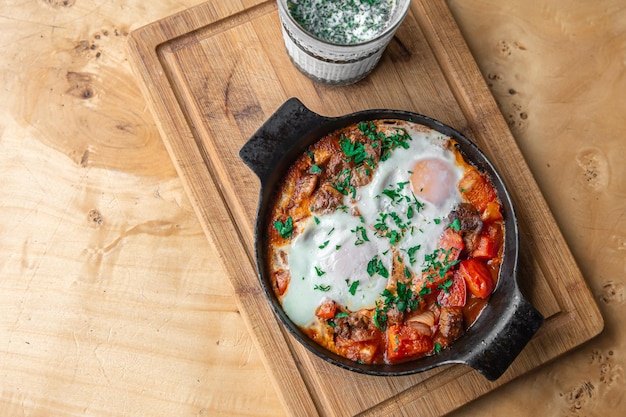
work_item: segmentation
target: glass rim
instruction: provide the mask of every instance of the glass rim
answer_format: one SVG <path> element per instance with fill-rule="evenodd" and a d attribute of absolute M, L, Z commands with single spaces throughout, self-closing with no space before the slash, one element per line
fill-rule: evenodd
<path fill-rule="evenodd" d="M 405 4 L 400 2 L 403 0 L 396 0 L 397 13 L 392 23 L 376 36 L 368 40 L 362 42 L 346 44 L 334 43 L 320 38 L 310 33 L 297 22 L 292 16 L 287 7 L 287 0 L 277 0 L 279 8 L 284 12 L 280 15 L 286 15 L 292 24 L 293 23 L 298 30 L 307 37 L 315 41 L 332 47 L 336 47 L 344 49 L 360 49 L 359 47 L 367 46 L 378 41 L 386 36 L 390 33 L 395 32 L 406 16 L 412 0 L 406 0 Z"/>

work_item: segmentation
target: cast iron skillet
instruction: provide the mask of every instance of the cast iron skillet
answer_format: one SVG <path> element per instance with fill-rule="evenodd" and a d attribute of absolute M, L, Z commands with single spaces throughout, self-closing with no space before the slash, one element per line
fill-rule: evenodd
<path fill-rule="evenodd" d="M 488 380 L 495 380 L 502 375 L 543 323 L 543 317 L 521 294 L 517 283 L 519 242 L 517 221 L 509 194 L 501 178 L 482 152 L 470 141 L 454 129 L 428 117 L 406 111 L 388 110 L 368 110 L 332 118 L 321 116 L 309 110 L 297 98 L 291 98 L 282 105 L 260 128 L 240 150 L 239 155 L 244 162 L 260 179 L 261 186 L 255 230 L 255 250 L 261 285 L 275 313 L 293 336 L 314 354 L 336 365 L 349 370 L 372 375 L 387 376 L 409 375 L 443 365 L 457 363 L 468 365 L 482 373 Z M 270 203 L 274 189 L 289 165 L 310 145 L 328 133 L 357 122 L 375 119 L 393 119 L 408 120 L 427 126 L 456 140 L 463 156 L 480 170 L 489 174 L 501 200 L 505 225 L 504 251 L 498 284 L 489 302 L 471 328 L 449 348 L 436 355 L 404 363 L 392 365 L 369 365 L 357 363 L 328 351 L 311 340 L 287 317 L 272 289 L 265 257 L 264 238 Z"/>

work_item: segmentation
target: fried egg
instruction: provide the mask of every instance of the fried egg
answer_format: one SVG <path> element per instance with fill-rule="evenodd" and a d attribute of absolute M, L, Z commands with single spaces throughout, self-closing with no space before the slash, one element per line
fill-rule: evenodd
<path fill-rule="evenodd" d="M 389 248 L 385 241 L 374 237 L 374 233 L 360 218 L 340 210 L 324 216 L 309 218 L 302 233 L 295 238 L 287 250 L 288 262 L 291 273 L 291 279 L 288 290 L 282 300 L 283 309 L 293 322 L 304 327 L 312 323 L 316 309 L 325 298 L 329 298 L 351 311 L 373 307 L 378 296 L 384 289 L 388 280 L 377 272 L 371 275 L 367 272 L 367 264 L 376 258 L 383 263 L 376 265 L 389 271 L 391 267 L 391 259 L 385 253 Z"/>
<path fill-rule="evenodd" d="M 408 149 L 396 149 L 388 160 L 380 162 L 370 184 L 357 190 L 356 204 L 367 224 L 372 225 L 378 232 L 376 236 L 386 238 L 391 246 L 396 247 L 404 255 L 405 265 L 415 273 L 420 273 L 425 255 L 433 252 L 443 231 L 449 212 L 463 200 L 456 186 L 463 175 L 463 169 L 456 164 L 455 155 L 443 146 L 445 138 L 439 132 L 429 131 L 408 130 L 412 138 Z"/>
<path fill-rule="evenodd" d="M 447 223 L 446 218 L 451 210 L 463 200 L 456 186 L 463 175 L 463 168 L 456 164 L 455 155 L 444 146 L 448 138 L 435 131 L 402 124 L 411 138 L 406 149 L 399 147 L 393 150 L 387 159 L 378 163 L 369 184 L 355 188 L 355 193 L 344 198 L 344 208 L 327 214 L 309 217 L 300 227 L 301 231 L 285 249 L 291 276 L 288 288 L 281 301 L 284 311 L 295 324 L 306 327 L 315 322 L 315 309 L 328 297 L 347 310 L 354 311 L 364 308 L 373 309 L 387 285 L 395 256 L 402 256 L 404 265 L 414 274 L 420 274 L 427 254 L 434 251 Z"/>

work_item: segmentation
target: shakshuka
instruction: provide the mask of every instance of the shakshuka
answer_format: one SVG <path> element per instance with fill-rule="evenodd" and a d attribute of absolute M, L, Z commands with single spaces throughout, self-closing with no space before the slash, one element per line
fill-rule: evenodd
<path fill-rule="evenodd" d="M 408 121 L 384 119 L 357 123 L 324 136 L 298 157 L 285 174 L 274 196 L 266 233 L 268 267 L 273 289 L 288 317 L 312 339 L 329 350 L 357 362 L 371 364 L 392 364 L 439 353 L 468 330 L 488 301 L 497 283 L 503 248 L 503 220 L 500 201 L 490 179 L 463 158 L 453 139 L 422 125 Z"/>

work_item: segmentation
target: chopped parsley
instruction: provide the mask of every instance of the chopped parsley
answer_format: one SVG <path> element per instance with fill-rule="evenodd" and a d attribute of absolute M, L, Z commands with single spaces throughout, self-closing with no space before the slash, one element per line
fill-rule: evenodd
<path fill-rule="evenodd" d="M 405 265 L 404 272 L 406 278 L 411 278 L 412 274 L 410 269 L 406 266 Z"/>
<path fill-rule="evenodd" d="M 374 228 L 379 236 L 383 237 L 387 237 L 392 245 L 395 246 L 399 243 L 402 238 L 404 234 L 404 225 L 399 217 L 396 213 L 379 213 L 379 218 L 378 216 L 377 221 L 374 225 Z M 389 218 L 393 219 L 396 226 L 400 227 L 400 230 L 393 229 L 392 230 L 386 221 Z"/>
<path fill-rule="evenodd" d="M 349 289 L 350 294 L 354 296 L 356 293 L 356 291 L 360 283 L 360 282 L 358 279 L 350 284 Z"/>
<path fill-rule="evenodd" d="M 368 263 L 367 267 L 367 271 L 370 277 L 375 276 L 373 275 L 378 274 L 384 278 L 389 278 L 389 272 L 382 262 L 376 254 Z"/>
<path fill-rule="evenodd" d="M 357 240 L 355 241 L 355 245 L 359 245 L 363 244 L 367 241 L 369 241 L 369 239 L 367 235 L 365 227 L 361 226 L 357 226 L 356 228 L 351 230 L 351 232 L 356 234 L 357 236 Z"/>
<path fill-rule="evenodd" d="M 379 213 L 379 216 L 376 223 L 374 224 L 374 228 L 378 231 L 379 231 L 381 235 L 384 235 L 383 231 L 384 232 L 388 231 L 388 227 L 385 222 L 385 221 L 388 216 L 386 213 L 382 213 Z"/>
<path fill-rule="evenodd" d="M 288 238 L 292 235 L 293 231 L 293 220 L 290 215 L 284 223 L 279 221 L 275 221 L 274 223 L 274 227 L 283 238 Z"/>
<path fill-rule="evenodd" d="M 348 315 L 348 313 L 344 311 L 338 311 L 333 318 L 327 320 L 327 324 L 334 328 L 337 324 L 336 325 L 335 320 L 349 316 Z"/>
<path fill-rule="evenodd" d="M 391 230 L 391 231 L 387 233 L 387 237 L 389 238 L 390 242 L 393 246 L 396 246 L 400 241 L 402 237 L 402 234 L 395 230 Z"/>
<path fill-rule="evenodd" d="M 389 215 L 393 220 L 395 224 L 400 230 L 404 230 L 408 228 L 409 226 L 408 224 L 404 223 L 403 219 L 395 212 L 390 212 Z"/>
<path fill-rule="evenodd" d="M 401 312 L 403 312 L 408 309 L 414 310 L 418 308 L 418 301 L 416 297 L 415 298 L 412 291 L 408 285 L 398 281 L 396 290 L 397 294 L 392 300 L 395 304 L 397 309 Z"/>
<path fill-rule="evenodd" d="M 329 285 L 315 285 L 314 288 L 314 290 L 317 290 L 325 292 L 329 291 L 331 288 L 331 286 Z"/>
<path fill-rule="evenodd" d="M 399 190 L 390 189 L 386 189 L 382 191 L 382 194 L 386 195 L 388 197 L 396 204 L 400 203 L 405 197 L 399 191 Z"/>
<path fill-rule="evenodd" d="M 329 240 L 326 240 L 322 245 L 318 246 L 319 249 L 323 249 L 327 247 L 329 243 Z"/>
<path fill-rule="evenodd" d="M 431 294 L 432 291 L 430 287 L 426 286 L 425 286 L 419 291 L 418 295 L 422 297 L 427 295 Z"/>
<path fill-rule="evenodd" d="M 356 165 L 363 163 L 369 155 L 368 154 L 363 143 L 357 142 L 352 142 L 349 138 L 344 135 L 339 139 L 339 143 L 342 151 L 346 157 L 347 162 L 352 162 Z"/>
<path fill-rule="evenodd" d="M 453 284 L 453 280 L 452 279 L 448 279 L 442 283 L 438 285 L 438 288 L 442 290 L 446 293 L 450 293 L 450 289 Z"/>
<path fill-rule="evenodd" d="M 351 178 L 351 170 L 345 167 L 338 176 L 336 181 L 330 185 L 339 192 L 344 195 L 351 195 L 354 199 L 356 196 L 356 191 L 355 187 L 350 184 Z"/>
<path fill-rule="evenodd" d="M 375 123 L 371 121 L 367 122 L 362 122 L 357 125 L 357 128 L 366 136 L 370 139 L 372 147 L 381 147 L 381 160 L 384 161 L 389 158 L 393 150 L 399 147 L 406 149 L 409 147 L 408 141 L 412 140 L 411 135 L 405 130 L 401 128 L 396 128 L 396 130 L 388 135 L 378 130 Z"/>
<path fill-rule="evenodd" d="M 460 231 L 461 227 L 461 224 L 459 219 L 457 218 L 452 222 L 450 223 L 448 227 L 456 231 Z"/>
<path fill-rule="evenodd" d="M 415 255 L 416 252 L 421 249 L 421 245 L 417 245 L 410 248 L 406 251 L 409 257 L 409 263 L 412 265 L 416 263 L 417 261 Z"/>
<path fill-rule="evenodd" d="M 409 147 L 408 141 L 412 139 L 410 135 L 406 131 L 402 129 L 398 129 L 397 131 L 388 136 L 383 136 L 382 148 L 383 150 L 381 157 L 381 160 L 386 160 L 390 157 L 391 153 L 395 148 L 400 147 L 404 149 L 408 149 Z"/>
<path fill-rule="evenodd" d="M 438 248 L 434 250 L 433 253 L 425 255 L 425 260 L 423 265 L 422 272 L 428 272 L 427 280 L 433 281 L 445 278 L 448 271 L 461 261 L 457 259 L 452 255 L 460 249 L 453 247 L 449 249 Z"/>
<path fill-rule="evenodd" d="M 395 294 L 387 288 L 382 293 L 383 300 L 377 305 L 373 319 L 376 326 L 383 330 L 386 328 L 386 323 L 387 319 L 386 314 L 389 309 L 395 306 L 399 312 L 403 312 L 410 310 L 416 310 L 419 306 L 419 297 L 410 289 L 409 285 L 397 281 Z"/>
<path fill-rule="evenodd" d="M 379 329 L 383 330 L 387 327 L 386 326 L 387 317 L 384 310 L 380 308 L 377 307 L 372 318 L 374 323 Z"/>
<path fill-rule="evenodd" d="M 415 232 L 415 227 L 412 222 L 413 217 L 423 209 L 424 204 L 418 200 L 412 192 L 410 196 L 403 192 L 404 187 L 409 184 L 408 180 L 403 182 L 398 182 L 395 187 L 392 186 L 383 190 L 381 194 L 375 197 L 378 198 L 387 197 L 390 201 L 392 206 L 398 206 L 405 202 L 406 211 L 405 218 L 402 216 L 403 212 L 398 213 L 393 211 L 387 213 L 383 212 L 379 213 L 374 225 L 377 235 L 388 238 L 393 246 L 396 246 L 409 231 L 411 235 Z"/>
<path fill-rule="evenodd" d="M 411 220 L 414 216 L 414 210 L 413 205 L 409 205 L 409 207 L 407 209 L 407 219 Z"/>

